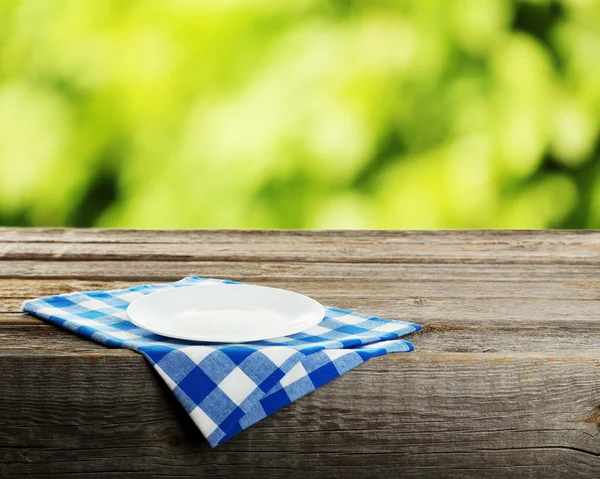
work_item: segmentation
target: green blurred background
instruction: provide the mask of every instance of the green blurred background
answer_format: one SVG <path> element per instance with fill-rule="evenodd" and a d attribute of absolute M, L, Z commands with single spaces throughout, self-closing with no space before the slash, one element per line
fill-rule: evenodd
<path fill-rule="evenodd" d="M 0 0 L 0 225 L 46 226 L 267 228 L 600 228 L 600 1 L 418 0 L 411 1 L 347 0 L 100 0 Z"/>

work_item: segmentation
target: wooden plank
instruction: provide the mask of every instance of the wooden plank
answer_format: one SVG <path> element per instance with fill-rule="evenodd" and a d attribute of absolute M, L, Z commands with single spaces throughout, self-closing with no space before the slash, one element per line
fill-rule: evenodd
<path fill-rule="evenodd" d="M 369 263 L 430 263 L 511 264 L 515 263 L 538 264 L 597 264 L 600 259 L 600 245 L 578 245 L 568 248 L 563 245 L 541 244 L 536 248 L 523 249 L 523 245 L 515 244 L 471 245 L 467 248 L 454 245 L 405 244 L 395 247 L 388 245 L 383 248 L 376 245 L 340 244 L 333 242 L 329 244 L 307 245 L 303 248 L 296 244 L 278 246 L 266 243 L 241 245 L 193 244 L 157 244 L 69 243 L 3 243 L 0 252 L 0 260 L 36 260 L 40 261 L 55 260 L 71 261 L 92 260 L 167 261 L 252 261 L 256 262 L 271 261 L 350 263 L 354 262 Z"/>
<path fill-rule="evenodd" d="M 312 296 L 325 304 L 392 319 L 401 319 L 426 324 L 477 325 L 485 323 L 508 327 L 544 326 L 550 325 L 567 327 L 600 321 L 597 304 L 600 292 L 596 268 L 566 267 L 552 269 L 528 266 L 510 270 L 498 267 L 464 265 L 432 267 L 428 265 L 410 268 L 405 265 L 381 265 L 375 274 L 371 265 L 349 264 L 295 264 L 284 267 L 275 263 L 258 267 L 251 263 L 217 263 L 199 264 L 192 269 L 189 264 L 184 262 L 169 270 L 156 264 L 139 263 L 137 268 L 130 262 L 126 268 L 121 262 L 77 263 L 32 263 L 37 274 L 29 273 L 29 277 L 49 275 L 92 276 L 96 273 L 128 279 L 115 281 L 70 279 L 0 280 L 0 311 L 7 313 L 19 312 L 23 300 L 46 295 L 82 290 L 116 288 L 139 283 L 142 279 L 132 280 L 129 275 L 142 276 L 146 274 L 166 280 L 178 279 L 193 272 L 206 276 L 219 276 L 259 284 L 288 288 Z M 22 267 L 23 276 L 28 277 L 26 268 Z M 13 262 L 0 262 L 0 272 L 4 264 Z"/>
<path fill-rule="evenodd" d="M 370 232 L 348 231 L 310 232 L 234 232 L 228 231 L 206 232 L 167 232 L 69 231 L 59 234 L 43 231 L 22 233 L 18 230 L 5 230 L 3 236 L 6 240 L 0 244 L 0 258 L 12 260 L 109 260 L 124 259 L 140 261 L 270 261 L 411 263 L 477 263 L 580 264 L 596 264 L 600 258 L 600 233 L 578 232 L 539 234 L 513 232 L 511 236 L 498 231 L 426 233 L 422 232 Z M 160 241 L 142 240 L 157 235 Z"/>
<path fill-rule="evenodd" d="M 580 327 L 584 324 L 598 323 L 598 304 L 592 300 L 576 304 L 572 301 L 551 300 L 543 301 L 528 301 L 507 299 L 502 301 L 486 300 L 479 301 L 446 299 L 420 303 L 413 300 L 381 300 L 369 298 L 331 297 L 324 294 L 314 294 L 314 298 L 325 304 L 356 311 L 383 318 L 405 320 L 422 324 L 438 323 L 456 325 L 475 325 L 491 323 L 498 327 L 523 327 L 528 326 L 545 327 L 549 326 Z M 4 300 L 2 308 L 12 312 L 20 311 L 21 301 L 10 301 Z"/>
<path fill-rule="evenodd" d="M 600 322 L 579 323 L 576 327 L 548 325 L 544 327 L 529 324 L 524 326 L 498 327 L 491 323 L 484 323 L 474 326 L 455 324 L 431 323 L 426 325 L 422 331 L 407 337 L 415 346 L 419 352 L 462 352 L 466 353 L 483 352 L 536 352 L 597 351 L 600 343 Z M 0 315 L 0 342 L 2 351 L 43 351 L 45 355 L 59 354 L 80 351 L 84 354 L 91 350 L 102 356 L 106 348 L 41 320 L 25 315 L 8 315 Z"/>
<path fill-rule="evenodd" d="M 436 282 L 398 283 L 384 281 L 343 283 L 332 282 L 327 278 L 311 278 L 299 283 L 292 280 L 255 280 L 253 283 L 292 289 L 315 297 L 324 303 L 375 314 L 393 319 L 408 319 L 435 327 L 482 326 L 505 327 L 510 329 L 532 327 L 539 328 L 542 324 L 553 328 L 571 326 L 581 328 L 597 322 L 595 301 L 600 295 L 599 285 L 594 282 L 577 281 L 545 284 L 538 282 L 478 282 L 476 290 L 470 282 L 451 281 L 442 288 Z M 85 290 L 121 288 L 139 283 L 127 281 L 35 280 L 6 280 L 0 280 L 0 311 L 11 313 L 19 312 L 23 300 L 45 295 Z M 450 312 L 454 310 L 463 311 L 454 317 L 447 315 L 446 323 L 439 324 L 441 311 Z M 588 314 L 582 314 L 581 301 L 589 301 Z M 577 312 L 573 311 L 574 306 L 569 300 L 577 301 Z M 388 299 L 399 294 L 403 296 L 396 299 Z M 7 319 L 0 316 L 0 324 Z M 544 299 L 541 308 L 537 303 Z M 465 310 L 475 317 L 465 315 Z M 512 312 L 507 316 L 504 309 Z"/>
<path fill-rule="evenodd" d="M 600 356 L 596 353 L 530 354 L 398 354 L 372 360 L 263 421 L 212 451 L 165 387 L 141 358 L 134 355 L 107 357 L 61 355 L 51 357 L 44 363 L 35 361 L 36 355 L 1 351 L 0 356 L 0 476 L 93 475 L 171 476 L 302 477 L 418 477 L 594 477 L 600 466 L 600 434 L 598 410 L 600 403 Z"/>
<path fill-rule="evenodd" d="M 509 277 L 483 278 L 474 285 L 475 280 L 463 278 L 452 278 L 429 281 L 417 274 L 412 280 L 404 279 L 396 280 L 376 277 L 369 280 L 360 278 L 354 281 L 333 281 L 328 276 L 272 278 L 267 274 L 263 277 L 257 276 L 250 277 L 251 283 L 290 289 L 297 289 L 304 294 L 311 295 L 322 293 L 330 296 L 385 299 L 419 298 L 424 299 L 505 299 L 509 298 L 539 300 L 551 299 L 581 301 L 596 301 L 600 299 L 600 281 L 593 275 L 594 280 L 560 281 L 539 281 L 513 280 Z M 22 300 L 36 297 L 82 291 L 108 290 L 132 287 L 140 284 L 138 281 L 102 280 L 95 281 L 59 278 L 55 279 L 16 279 L 0 278 L 0 299 L 11 299 Z M 228 266 L 221 266 L 220 270 L 237 278 L 246 278 L 245 272 L 235 264 Z M 355 276 L 356 266 L 337 265 L 330 272 L 342 274 L 346 271 Z M 448 271 L 446 275 L 450 276 L 454 272 Z"/>
<path fill-rule="evenodd" d="M 110 229 L 36 228 L 0 228 L 0 242 L 22 242 L 123 243 L 212 243 L 243 244 L 249 241 L 262 241 L 271 244 L 294 241 L 306 243 L 330 242 L 332 239 L 360 241 L 372 244 L 384 242 L 429 243 L 443 243 L 459 245 L 482 243 L 504 242 L 509 243 L 524 243 L 535 245 L 542 243 L 554 243 L 566 245 L 597 242 L 599 232 L 592 230 L 434 230 L 427 231 L 411 230 L 230 230 L 224 229 L 202 230 L 181 229 L 161 230 Z"/>
<path fill-rule="evenodd" d="M 359 280 L 365 283 L 371 281 L 436 281 L 442 283 L 461 280 L 477 283 L 482 280 L 531 282 L 536 281 L 543 282 L 598 283 L 600 267 L 596 264 L 580 265 L 551 264 L 547 265 L 521 264 L 507 265 L 489 264 L 362 264 L 287 262 L 255 262 L 198 261 L 161 262 L 157 261 L 34 261 L 24 260 L 0 261 L 0 278 L 15 279 L 74 279 L 92 281 L 173 281 L 192 274 L 201 276 L 245 280 L 273 280 L 292 279 L 298 282 L 316 278 L 323 278 L 333 282 L 346 283 Z"/>
<path fill-rule="evenodd" d="M 413 270 L 414 280 L 406 277 L 406 268 L 396 268 L 400 274 L 394 280 L 389 267 L 380 269 L 376 278 L 368 279 L 369 272 L 356 265 L 335 265 L 322 268 L 312 265 L 306 269 L 287 268 L 282 278 L 273 278 L 268 268 L 262 275 L 254 268 L 236 263 L 230 264 L 203 265 L 205 273 L 221 272 L 227 277 L 264 285 L 293 289 L 305 294 L 321 298 L 335 306 L 350 301 L 367 311 L 370 307 L 386 301 L 390 303 L 390 315 L 400 309 L 410 311 L 449 306 L 451 300 L 459 305 L 464 302 L 475 303 L 510 303 L 543 302 L 548 305 L 553 302 L 550 313 L 559 313 L 556 302 L 565 304 L 564 316 L 578 317 L 569 301 L 591 302 L 591 309 L 600 296 L 600 284 L 594 271 L 584 274 L 578 269 L 571 280 L 553 281 L 542 272 L 540 278 L 514 279 L 502 271 L 498 272 L 495 278 L 490 274 L 473 270 L 470 276 L 461 271 L 464 267 L 436 271 L 435 280 L 431 272 L 424 268 Z M 3 312 L 14 312 L 19 310 L 23 300 L 42 296 L 86 290 L 103 290 L 128 287 L 139 283 L 139 281 L 118 281 L 59 279 L 6 279 L 0 279 L 0 308 Z M 94 266 L 80 265 L 81 270 L 92 270 Z M 342 281 L 342 277 L 351 277 L 353 281 Z M 541 282 L 544 277 L 548 282 Z"/>

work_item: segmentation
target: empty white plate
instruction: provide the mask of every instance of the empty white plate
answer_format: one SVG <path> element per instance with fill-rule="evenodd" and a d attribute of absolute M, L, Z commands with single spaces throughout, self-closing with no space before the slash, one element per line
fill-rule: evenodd
<path fill-rule="evenodd" d="M 268 287 L 240 284 L 205 283 L 196 285 L 160 290 L 133 301 L 127 309 L 127 316 L 134 324 L 153 333 L 172 338 L 204 342 L 219 342 L 234 343 L 256 341 L 290 335 L 307 329 L 319 323 L 324 316 L 324 309 L 319 303 L 308 297 L 291 291 Z"/>

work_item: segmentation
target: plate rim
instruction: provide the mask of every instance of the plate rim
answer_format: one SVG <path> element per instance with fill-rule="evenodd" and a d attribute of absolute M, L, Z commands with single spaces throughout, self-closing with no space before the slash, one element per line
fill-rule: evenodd
<path fill-rule="evenodd" d="M 163 288 L 145 295 L 134 300 L 130 303 L 126 309 L 126 313 L 127 319 L 138 327 L 142 329 L 165 338 L 181 340 L 198 343 L 230 344 L 258 342 L 299 333 L 308 329 L 316 325 L 322 321 L 325 316 L 325 307 L 318 301 L 306 295 L 287 289 L 268 286 L 257 285 L 242 283 L 199 283 L 171 288 Z M 170 292 L 175 289 L 178 290 L 201 287 L 205 288 L 210 286 L 223 287 L 246 287 L 282 291 L 298 296 L 309 301 L 319 308 L 319 319 L 312 320 L 307 323 L 302 323 L 301 328 L 286 332 L 284 327 L 283 334 L 276 334 L 249 339 L 243 339 L 239 338 L 235 340 L 227 339 L 207 339 L 177 334 L 166 334 L 148 326 L 142 322 L 135 320 L 131 312 L 135 304 L 160 293 Z"/>

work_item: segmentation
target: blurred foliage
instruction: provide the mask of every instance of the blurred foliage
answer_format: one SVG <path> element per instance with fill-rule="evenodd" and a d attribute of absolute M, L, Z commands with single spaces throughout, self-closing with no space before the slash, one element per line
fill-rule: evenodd
<path fill-rule="evenodd" d="M 282 3 L 269 0 L 38 0 L 34 1 L 0 0 L 0 225 L 41 225 L 151 227 L 326 228 L 600 227 L 600 2 L 596 0 L 535 1 L 483 0 L 290 0 Z"/>

